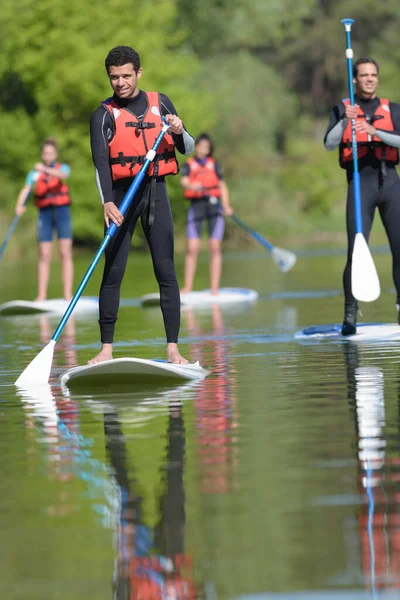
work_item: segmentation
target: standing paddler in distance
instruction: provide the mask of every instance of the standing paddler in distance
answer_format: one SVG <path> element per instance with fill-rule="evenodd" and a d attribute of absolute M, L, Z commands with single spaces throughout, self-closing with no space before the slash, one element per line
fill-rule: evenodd
<path fill-rule="evenodd" d="M 15 210 L 18 217 L 25 213 L 27 196 L 31 193 L 38 211 L 37 234 L 39 249 L 38 278 L 38 294 L 35 301 L 42 301 L 47 299 L 47 295 L 53 244 L 53 230 L 57 232 L 59 251 L 61 264 L 64 298 L 68 301 L 72 299 L 73 275 L 72 242 L 72 225 L 70 209 L 71 200 L 67 182 L 71 172 L 70 167 L 66 164 L 59 162 L 57 141 L 53 138 L 49 138 L 43 142 L 41 150 L 41 159 L 27 175 L 25 183 L 18 196 Z"/>
<path fill-rule="evenodd" d="M 185 129 L 170 99 L 163 94 L 155 92 L 144 92 L 137 87 L 142 74 L 139 54 L 128 46 L 118 46 L 110 51 L 105 60 L 106 71 L 113 91 L 113 96 L 102 102 L 92 115 L 90 125 L 91 146 L 98 188 L 104 207 L 104 219 L 106 228 L 112 223 L 119 227 L 114 238 L 105 251 L 105 263 L 99 298 L 99 319 L 101 338 L 101 351 L 88 364 L 92 364 L 111 359 L 115 326 L 119 307 L 120 289 L 126 266 L 132 238 L 137 221 L 141 218 L 143 230 L 150 248 L 154 271 L 160 290 L 160 302 L 166 334 L 168 360 L 173 363 L 188 363 L 180 354 L 177 346 L 180 324 L 180 295 L 174 265 L 174 234 L 171 210 L 165 180 L 165 176 L 177 174 L 179 170 L 174 149 L 187 156 L 193 151 L 194 141 Z M 134 177 L 139 170 L 162 127 L 162 116 L 169 125 L 169 130 L 157 150 L 155 158 L 134 198 L 124 220 L 119 207 Z"/>
<path fill-rule="evenodd" d="M 187 243 L 185 262 L 185 274 L 184 287 L 181 291 L 182 295 L 192 291 L 196 271 L 198 255 L 200 250 L 202 229 L 205 221 L 207 222 L 209 237 L 210 269 L 210 288 L 213 295 L 218 294 L 219 287 L 222 271 L 222 259 L 221 246 L 224 233 L 224 216 L 231 216 L 234 212 L 230 205 L 228 188 L 224 180 L 222 170 L 219 164 L 213 157 L 213 144 L 211 139 L 207 134 L 203 133 L 196 138 L 194 148 L 194 156 L 184 163 L 181 170 L 181 184 L 184 189 L 184 197 L 190 201 L 187 217 L 186 231 Z"/>
<path fill-rule="evenodd" d="M 370 233 L 376 208 L 378 208 L 389 242 L 393 260 L 393 277 L 397 295 L 398 322 L 400 323 L 399 309 L 400 305 L 400 180 L 395 168 L 399 161 L 400 133 L 400 105 L 377 96 L 379 69 L 378 63 L 372 58 L 365 57 L 357 60 L 353 66 L 353 81 L 355 88 L 355 104 L 351 106 L 350 99 L 343 100 L 333 108 L 330 114 L 330 121 L 324 140 L 325 146 L 329 151 L 339 147 L 339 164 L 346 172 L 348 188 L 347 195 L 346 220 L 348 241 L 347 260 L 343 276 L 343 282 L 345 301 L 342 335 L 351 335 L 356 333 L 358 303 L 352 293 L 351 284 L 352 259 L 355 236 L 355 221 L 352 141 L 351 120 L 355 119 L 361 197 L 362 203 L 362 229 L 367 241 Z"/>

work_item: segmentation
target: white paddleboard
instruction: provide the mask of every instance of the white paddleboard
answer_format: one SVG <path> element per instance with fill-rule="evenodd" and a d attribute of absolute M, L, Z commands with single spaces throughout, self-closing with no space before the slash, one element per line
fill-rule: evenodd
<path fill-rule="evenodd" d="M 35 314 L 50 313 L 56 315 L 63 315 L 68 307 L 69 302 L 63 299 L 51 299 L 37 302 L 33 301 L 27 301 L 19 300 L 7 302 L 0 305 L 0 316 L 31 315 Z M 74 309 L 74 314 L 80 313 L 93 312 L 98 310 L 98 297 L 81 297 L 78 301 Z"/>
<path fill-rule="evenodd" d="M 102 385 L 119 384 L 144 384 L 148 386 L 186 380 L 200 380 L 206 377 L 210 372 L 201 367 L 198 362 L 193 364 L 174 364 L 163 361 L 134 358 L 118 358 L 91 365 L 78 366 L 67 371 L 60 376 L 60 383 L 69 387 L 88 386 L 98 387 Z"/>
<path fill-rule="evenodd" d="M 311 340 L 338 339 L 356 341 L 385 341 L 400 340 L 400 326 L 395 323 L 359 323 L 357 326 L 357 331 L 355 335 L 343 336 L 341 333 L 342 324 L 321 325 L 313 326 L 299 331 L 295 333 L 294 338 L 298 340 Z"/>
<path fill-rule="evenodd" d="M 194 307 L 198 306 L 202 307 L 215 304 L 221 305 L 245 303 L 250 303 L 256 301 L 259 295 L 255 290 L 243 288 L 220 288 L 218 294 L 214 295 L 209 289 L 200 291 L 193 291 L 181 295 L 181 305 Z M 142 307 L 159 306 L 160 300 L 160 293 L 152 293 L 142 296 L 140 300 Z"/>

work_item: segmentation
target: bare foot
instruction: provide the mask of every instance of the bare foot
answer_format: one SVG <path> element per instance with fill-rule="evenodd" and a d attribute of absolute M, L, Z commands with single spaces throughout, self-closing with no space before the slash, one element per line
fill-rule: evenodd
<path fill-rule="evenodd" d="M 180 294 L 183 294 L 190 293 L 192 290 L 189 288 L 186 287 L 180 290 Z"/>
<path fill-rule="evenodd" d="M 33 301 L 36 302 L 41 302 L 46 300 L 46 297 L 39 297 L 39 296 Z"/>
<path fill-rule="evenodd" d="M 112 352 L 112 344 L 103 344 L 101 350 L 95 357 L 88 361 L 88 364 L 92 365 L 95 364 L 109 360 L 113 359 Z"/>
<path fill-rule="evenodd" d="M 167 350 L 168 362 L 175 364 L 188 364 L 189 361 L 180 355 L 177 344 L 175 343 L 168 343 L 167 346 Z"/>

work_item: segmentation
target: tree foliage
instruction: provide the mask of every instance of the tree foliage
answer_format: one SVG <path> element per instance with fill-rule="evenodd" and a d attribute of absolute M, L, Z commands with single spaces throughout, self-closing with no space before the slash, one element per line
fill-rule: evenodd
<path fill-rule="evenodd" d="M 381 63 L 381 95 L 398 101 L 397 76 L 400 60 L 397 37 L 400 16 L 396 0 L 366 0 L 361 4 L 355 0 L 204 0 L 200 3 L 192 0 L 127 0 L 100 0 L 95 3 L 84 0 L 21 0 L 17 6 L 13 0 L 3 0 L 0 13 L 0 126 L 2 133 L 2 152 L 0 158 L 0 202 L 10 215 L 26 173 L 38 159 L 40 143 L 49 135 L 57 137 L 61 150 L 61 159 L 72 166 L 71 189 L 74 205 L 74 230 L 79 242 L 97 241 L 102 236 L 102 213 L 95 184 L 89 145 L 88 126 L 91 112 L 111 93 L 104 68 L 104 58 L 111 47 L 121 44 L 131 45 L 140 52 L 144 69 L 142 88 L 160 91 L 170 95 L 191 134 L 209 131 L 216 143 L 216 156 L 222 162 L 235 206 L 240 210 L 243 202 L 249 219 L 267 228 L 275 223 L 287 229 L 302 213 L 309 220 L 316 214 L 328 214 L 343 198 L 345 189 L 342 172 L 323 149 L 322 140 L 329 110 L 341 98 L 347 95 L 344 29 L 340 21 L 344 17 L 354 17 L 353 38 L 356 57 L 369 54 Z M 169 188 L 178 225 L 183 221 L 186 208 L 177 178 L 170 178 Z M 276 208 L 284 203 L 285 212 Z"/>

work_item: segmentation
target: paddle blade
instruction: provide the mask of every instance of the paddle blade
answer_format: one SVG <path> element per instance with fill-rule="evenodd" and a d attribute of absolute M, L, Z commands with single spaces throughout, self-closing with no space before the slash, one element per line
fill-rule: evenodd
<path fill-rule="evenodd" d="M 271 252 L 274 260 L 278 267 L 282 272 L 286 272 L 290 270 L 295 264 L 297 259 L 296 255 L 292 252 L 281 248 L 274 247 Z"/>
<path fill-rule="evenodd" d="M 352 293 L 355 298 L 360 301 L 369 302 L 376 300 L 380 294 L 380 287 L 379 280 L 373 259 L 366 241 L 362 233 L 357 233 L 355 239 L 352 257 L 352 264 L 351 279 Z"/>
<path fill-rule="evenodd" d="M 15 382 L 15 385 L 22 387 L 29 386 L 33 384 L 43 384 L 48 382 L 50 375 L 56 341 L 51 340 L 31 362 L 25 369 Z"/>

